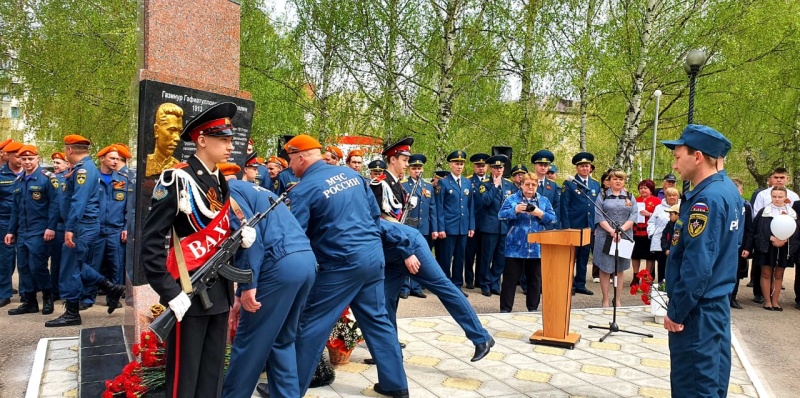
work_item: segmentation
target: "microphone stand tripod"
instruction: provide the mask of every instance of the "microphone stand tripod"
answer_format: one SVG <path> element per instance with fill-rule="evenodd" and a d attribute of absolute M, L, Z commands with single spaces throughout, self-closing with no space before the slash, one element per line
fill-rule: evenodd
<path fill-rule="evenodd" d="M 614 261 L 613 290 L 614 290 L 613 299 L 613 311 L 612 320 L 607 327 L 605 326 L 589 325 L 589 329 L 600 329 L 609 331 L 598 340 L 602 342 L 613 333 L 619 332 L 648 337 L 653 338 L 652 334 L 643 333 L 625 330 L 621 329 L 617 323 L 617 287 L 618 279 L 617 275 L 619 271 L 619 244 L 615 245 Z M 599 211 L 604 218 L 614 229 L 614 235 L 608 238 L 613 239 L 619 235 L 621 239 L 623 235 L 622 227 L 617 222 L 613 221 L 603 209 L 599 207 L 595 201 L 583 191 L 589 188 L 576 181 L 572 181 L 581 189 L 579 191 L 585 196 L 594 204 L 596 211 Z"/>

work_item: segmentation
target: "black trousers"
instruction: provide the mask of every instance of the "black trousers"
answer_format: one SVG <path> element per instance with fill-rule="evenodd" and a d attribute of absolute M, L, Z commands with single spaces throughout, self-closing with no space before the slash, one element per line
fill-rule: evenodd
<path fill-rule="evenodd" d="M 527 286 L 526 305 L 528 311 L 537 311 L 541 298 L 542 281 L 541 258 L 516 258 L 506 257 L 505 267 L 501 286 L 500 303 L 500 308 L 501 312 L 511 312 L 513 308 L 514 300 L 516 293 L 516 286 L 522 274 L 525 273 Z"/>
<path fill-rule="evenodd" d="M 228 311 L 220 314 L 204 316 L 185 316 L 181 322 L 175 326 L 168 337 L 166 351 L 166 398 L 176 397 L 215 398 L 221 396 L 227 333 Z M 177 390 L 173 393 L 176 386 Z"/>

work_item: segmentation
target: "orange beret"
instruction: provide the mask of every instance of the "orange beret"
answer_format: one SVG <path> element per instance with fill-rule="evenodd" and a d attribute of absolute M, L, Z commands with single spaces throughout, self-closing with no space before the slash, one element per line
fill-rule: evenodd
<path fill-rule="evenodd" d="M 14 153 L 18 152 L 19 149 L 23 147 L 23 144 L 15 141 L 11 141 L 11 142 L 7 144 L 3 147 L 3 151 L 7 153 Z"/>
<path fill-rule="evenodd" d="M 116 144 L 113 145 L 117 146 L 117 151 L 118 152 L 120 156 L 126 159 L 130 159 L 133 157 L 127 145 L 119 143 Z"/>
<path fill-rule="evenodd" d="M 257 157 L 256 159 L 258 164 L 262 165 L 265 164 L 265 159 L 261 157 Z"/>
<path fill-rule="evenodd" d="M 241 167 L 235 164 L 231 163 L 218 163 L 217 166 L 224 177 L 225 176 L 235 175 L 241 172 Z"/>
<path fill-rule="evenodd" d="M 279 165 L 283 168 L 287 168 L 288 164 L 285 159 L 275 156 L 270 156 L 268 160 L 267 159 L 267 163 L 274 163 Z"/>
<path fill-rule="evenodd" d="M 61 152 L 55 152 L 51 155 L 51 159 L 55 160 L 56 159 L 60 159 L 64 161 L 67 161 L 65 155 L 65 153 Z"/>
<path fill-rule="evenodd" d="M 67 145 L 83 145 L 90 146 L 92 142 L 88 139 L 80 135 L 75 134 L 71 134 L 64 137 L 64 144 Z"/>
<path fill-rule="evenodd" d="M 38 154 L 38 150 L 35 146 L 31 145 L 24 145 L 19 148 L 18 152 L 18 156 L 37 156 Z"/>
<path fill-rule="evenodd" d="M 0 143 L 0 149 L 2 149 L 8 144 L 14 140 L 10 138 L 5 140 L 1 142 Z"/>
<path fill-rule="evenodd" d="M 330 145 L 326 147 L 326 152 L 330 152 L 338 158 L 340 159 L 343 158 L 343 154 L 340 148 L 336 146 Z"/>
<path fill-rule="evenodd" d="M 322 145 L 315 139 L 308 135 L 302 134 L 294 137 L 285 144 L 284 148 L 288 154 L 296 153 L 312 149 L 321 149 Z"/>
<path fill-rule="evenodd" d="M 363 151 L 359 149 L 356 149 L 352 150 L 348 153 L 347 158 L 348 162 L 353 156 L 355 156 L 363 157 Z"/>
<path fill-rule="evenodd" d="M 97 158 L 102 157 L 107 154 L 111 152 L 116 152 L 119 154 L 120 150 L 119 146 L 117 144 L 113 144 L 103 148 L 97 153 Z"/>

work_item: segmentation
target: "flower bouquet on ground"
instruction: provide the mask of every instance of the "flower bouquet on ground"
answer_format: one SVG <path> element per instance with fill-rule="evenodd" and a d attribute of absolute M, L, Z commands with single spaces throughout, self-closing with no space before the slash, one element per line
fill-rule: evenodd
<path fill-rule="evenodd" d="M 654 279 L 647 269 L 643 269 L 635 276 L 640 280 L 640 284 L 631 286 L 631 295 L 641 295 L 641 299 L 644 304 L 651 306 L 651 311 L 658 321 L 662 320 L 667 313 L 667 309 L 668 297 L 666 292 L 665 283 L 653 286 Z"/>
<path fill-rule="evenodd" d="M 330 355 L 331 363 L 336 364 L 344 364 L 349 362 L 350 355 L 358 343 L 363 342 L 363 335 L 352 312 L 348 306 L 340 316 L 333 328 L 326 344 Z"/>
<path fill-rule="evenodd" d="M 140 397 L 152 390 L 163 387 L 165 382 L 165 343 L 160 342 L 153 332 L 149 330 L 141 333 L 140 342 L 132 346 L 132 353 L 141 360 L 135 360 L 127 364 L 123 369 L 122 373 L 112 380 L 106 381 L 106 389 L 101 397 L 105 398 L 120 397 L 133 398 Z"/>

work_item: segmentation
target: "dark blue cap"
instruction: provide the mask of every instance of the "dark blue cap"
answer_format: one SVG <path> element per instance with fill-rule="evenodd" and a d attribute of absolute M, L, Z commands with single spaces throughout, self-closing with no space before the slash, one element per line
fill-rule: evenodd
<path fill-rule="evenodd" d="M 414 154 L 410 156 L 409 161 L 409 166 L 420 166 L 424 165 L 427 161 L 427 159 L 425 155 L 421 154 Z"/>
<path fill-rule="evenodd" d="M 558 171 L 558 169 L 556 165 L 551 163 L 549 166 L 548 171 L 549 172 L 557 173 Z"/>
<path fill-rule="evenodd" d="M 593 163 L 594 161 L 594 155 L 588 152 L 581 152 L 572 157 L 572 164 L 574 165 L 578 165 L 584 163 Z"/>
<path fill-rule="evenodd" d="M 452 162 L 456 161 L 465 162 L 466 160 L 466 156 L 467 156 L 466 152 L 461 150 L 458 150 L 451 153 L 447 156 L 447 160 L 448 162 Z"/>
<path fill-rule="evenodd" d="M 368 169 L 371 171 L 382 171 L 386 170 L 387 166 L 385 162 L 382 160 L 378 159 L 373 161 L 368 164 Z"/>
<path fill-rule="evenodd" d="M 496 155 L 489 157 L 486 162 L 486 164 L 493 168 L 505 167 L 505 163 L 508 158 L 504 155 Z"/>
<path fill-rule="evenodd" d="M 527 168 L 524 165 L 518 164 L 514 166 L 513 166 L 511 170 L 511 175 L 514 175 L 520 173 L 528 173 L 528 172 Z"/>
<path fill-rule="evenodd" d="M 701 152 L 708 156 L 717 158 L 726 156 L 732 145 L 730 141 L 723 135 L 714 129 L 703 125 L 691 124 L 686 127 L 678 140 L 664 141 L 660 142 L 672 151 L 677 146 L 684 145 Z"/>
<path fill-rule="evenodd" d="M 441 170 L 437 170 L 436 172 L 435 170 L 435 175 L 440 178 L 444 178 L 450 173 L 449 171 Z"/>
<path fill-rule="evenodd" d="M 483 153 L 477 153 L 473 155 L 472 155 L 469 160 L 474 164 L 485 164 L 486 162 L 490 157 L 490 155 Z"/>
<path fill-rule="evenodd" d="M 538 163 L 542 163 L 549 164 L 553 162 L 555 157 L 551 151 L 543 149 L 533 154 L 531 158 L 531 162 L 535 164 Z"/>

